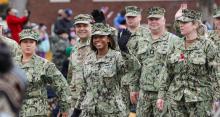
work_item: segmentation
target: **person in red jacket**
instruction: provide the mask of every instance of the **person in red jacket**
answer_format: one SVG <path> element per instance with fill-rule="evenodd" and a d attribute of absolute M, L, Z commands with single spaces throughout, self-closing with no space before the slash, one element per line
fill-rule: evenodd
<path fill-rule="evenodd" d="M 18 43 L 19 43 L 19 34 L 22 30 L 23 29 L 23 25 L 26 25 L 24 24 L 28 21 L 29 17 L 28 19 L 30 13 L 28 13 L 28 12 L 24 14 L 26 15 L 22 17 L 18 17 L 16 16 L 16 12 L 13 10 L 15 9 L 9 8 L 7 10 L 7 15 L 6 20 L 8 27 L 9 28 L 11 32 L 12 38 L 13 39 Z"/>

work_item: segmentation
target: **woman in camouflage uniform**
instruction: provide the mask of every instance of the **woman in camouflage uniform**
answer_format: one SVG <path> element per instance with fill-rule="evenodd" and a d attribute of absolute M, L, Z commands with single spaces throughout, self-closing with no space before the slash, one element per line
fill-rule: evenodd
<path fill-rule="evenodd" d="M 22 69 L 26 72 L 27 79 L 29 84 L 27 88 L 25 96 L 26 98 L 23 103 L 19 116 L 24 117 L 46 117 L 48 113 L 48 109 L 47 94 L 46 85 L 49 84 L 53 87 L 54 90 L 57 94 L 58 95 L 61 108 L 61 113 L 63 113 L 63 117 L 67 117 L 67 112 L 69 108 L 70 104 L 68 104 L 68 96 L 70 95 L 70 91 L 68 87 L 67 83 L 65 79 L 55 66 L 54 64 L 40 57 L 35 54 L 35 50 L 37 46 L 37 42 L 39 37 L 39 34 L 31 29 L 24 29 L 20 34 L 20 41 L 19 41 L 22 51 L 22 55 L 19 56 L 15 58 L 16 64 Z"/>
<path fill-rule="evenodd" d="M 91 45 L 91 48 L 94 52 L 89 55 L 86 59 L 83 69 L 83 87 L 75 108 L 82 109 L 81 117 L 128 117 L 129 112 L 121 95 L 120 88 L 121 77 L 125 71 L 125 67 L 128 67 L 129 70 L 135 70 L 140 66 L 137 60 L 133 57 L 132 59 L 128 59 L 124 61 L 120 52 L 115 51 L 115 43 L 111 35 L 111 28 L 101 23 L 97 23 L 93 25 L 92 37 L 90 45 Z M 124 65 L 129 61 L 129 66 L 128 64 Z"/>
<path fill-rule="evenodd" d="M 199 12 L 187 9 L 183 9 L 181 16 L 177 18 L 179 22 L 181 34 L 184 36 L 180 43 L 176 44 L 174 48 L 169 52 L 164 70 L 161 81 L 161 85 L 159 91 L 157 103 L 158 110 L 163 110 L 164 96 L 167 95 L 167 100 L 169 104 L 168 110 L 169 112 L 169 116 L 176 117 L 206 117 L 211 116 L 212 105 L 213 101 L 219 100 L 219 87 L 217 83 L 215 60 L 216 53 L 216 49 L 212 41 L 211 41 L 204 36 L 205 29 L 201 22 L 201 16 Z"/>

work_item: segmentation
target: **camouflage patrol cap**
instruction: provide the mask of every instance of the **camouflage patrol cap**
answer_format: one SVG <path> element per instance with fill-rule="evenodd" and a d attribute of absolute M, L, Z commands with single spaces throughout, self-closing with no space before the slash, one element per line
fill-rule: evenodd
<path fill-rule="evenodd" d="M 93 21 L 93 17 L 91 15 L 87 14 L 80 14 L 74 17 L 74 25 L 77 24 L 81 23 L 85 24 L 89 24 Z"/>
<path fill-rule="evenodd" d="M 147 12 L 147 18 L 160 18 L 164 16 L 166 11 L 165 10 L 164 8 L 156 7 L 151 7 L 153 8 L 149 8 Z"/>
<path fill-rule="evenodd" d="M 185 9 L 182 11 L 182 16 L 179 17 L 175 20 L 185 22 L 190 22 L 196 20 L 201 20 L 201 13 L 198 12 L 193 10 Z"/>
<path fill-rule="evenodd" d="M 214 18 L 220 17 L 220 7 L 218 8 L 217 8 L 214 10 L 213 17 Z"/>
<path fill-rule="evenodd" d="M 126 12 L 125 16 L 136 16 L 141 15 L 141 11 L 142 11 L 139 7 L 135 6 L 126 6 L 125 8 Z"/>
<path fill-rule="evenodd" d="M 23 40 L 27 39 L 31 39 L 37 41 L 39 40 L 39 33 L 35 31 L 32 29 L 23 29 L 22 32 L 19 33 L 20 41 L 19 42 L 21 42 Z"/>
<path fill-rule="evenodd" d="M 110 35 L 112 31 L 110 27 L 109 26 L 102 23 L 95 23 L 92 27 L 92 35 Z"/>

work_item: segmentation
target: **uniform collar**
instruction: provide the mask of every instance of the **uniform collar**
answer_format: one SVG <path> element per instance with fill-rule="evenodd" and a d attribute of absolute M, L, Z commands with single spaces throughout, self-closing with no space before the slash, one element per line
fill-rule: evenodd
<path fill-rule="evenodd" d="M 93 52 L 91 55 L 91 57 L 89 61 L 95 61 L 95 63 L 99 63 L 106 62 L 106 59 L 107 61 L 110 57 L 111 59 L 112 54 L 114 50 L 113 50 L 109 48 L 109 49 L 106 55 L 99 59 L 96 58 L 97 54 L 96 53 L 98 52 Z"/>
<path fill-rule="evenodd" d="M 37 56 L 35 53 L 31 58 L 31 59 L 28 63 L 22 64 L 22 59 L 23 55 L 18 55 L 20 56 L 16 57 L 16 61 L 20 62 L 16 64 L 20 64 L 18 65 L 22 68 L 35 67 L 35 60 L 37 57 Z"/>
<path fill-rule="evenodd" d="M 168 31 L 165 31 L 158 39 L 154 40 L 152 37 L 151 32 L 150 34 L 150 38 L 153 43 L 155 43 L 163 41 L 168 39 L 167 36 L 169 35 Z"/>
<path fill-rule="evenodd" d="M 78 49 L 83 47 L 91 45 L 90 44 L 90 42 L 91 38 L 87 38 L 85 42 L 80 41 L 80 39 L 78 40 L 77 47 Z"/>
<path fill-rule="evenodd" d="M 194 50 L 198 50 L 200 47 L 201 49 L 201 47 L 203 43 L 203 39 L 196 38 L 198 39 L 194 40 L 196 41 L 191 44 L 193 45 L 188 46 L 190 47 L 185 48 L 185 39 L 186 39 L 184 36 L 183 41 L 183 42 L 181 46 L 180 47 L 181 50 L 185 50 L 189 51 Z"/>

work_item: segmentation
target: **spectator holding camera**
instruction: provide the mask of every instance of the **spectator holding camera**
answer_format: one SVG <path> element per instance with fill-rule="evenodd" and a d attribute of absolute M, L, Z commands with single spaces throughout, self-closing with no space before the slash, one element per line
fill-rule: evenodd
<path fill-rule="evenodd" d="M 16 14 L 15 10 L 16 12 L 16 10 L 12 8 L 8 8 L 7 11 L 6 21 L 9 29 L 10 29 L 12 35 L 12 39 L 14 39 L 18 44 L 19 42 L 19 34 L 22 30 L 24 25 L 25 25 L 29 18 L 30 14 L 30 12 L 29 11 L 25 11 L 25 16 L 21 17 L 17 17 Z"/>

